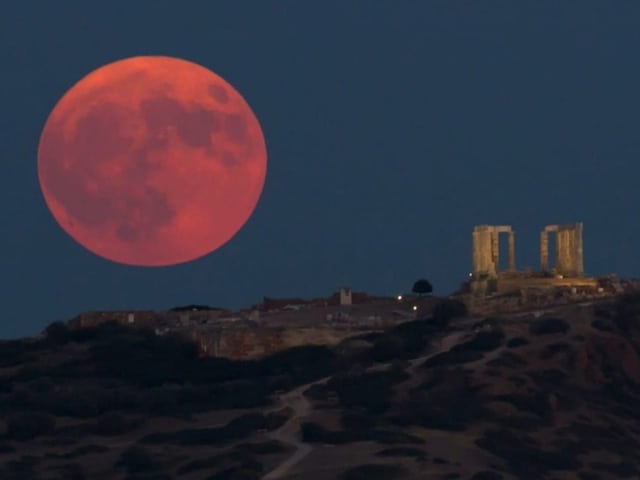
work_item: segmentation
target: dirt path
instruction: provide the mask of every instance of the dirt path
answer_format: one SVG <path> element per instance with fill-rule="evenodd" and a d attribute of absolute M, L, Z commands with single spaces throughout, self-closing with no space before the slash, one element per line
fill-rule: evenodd
<path fill-rule="evenodd" d="M 281 396 L 280 401 L 281 407 L 288 407 L 293 410 L 293 414 L 289 420 L 280 428 L 268 434 L 270 438 L 295 447 L 295 452 L 271 471 L 264 476 L 262 480 L 269 480 L 281 478 L 294 466 L 298 463 L 312 451 L 313 447 L 308 444 L 303 442 L 300 437 L 300 430 L 301 420 L 309 414 L 311 410 L 311 405 L 308 399 L 304 396 L 304 392 L 311 386 L 322 384 L 327 382 L 331 377 L 324 378 L 301 386 Z"/>
<path fill-rule="evenodd" d="M 282 427 L 268 434 L 270 438 L 295 447 L 295 452 L 275 468 L 264 476 L 262 480 L 272 480 L 281 478 L 288 473 L 290 469 L 297 464 L 313 450 L 312 446 L 302 441 L 300 437 L 300 430 L 301 420 L 310 414 L 312 406 L 303 393 L 311 386 L 325 383 L 332 377 L 328 377 L 299 387 L 281 396 L 278 408 L 289 407 L 293 410 L 293 415 Z M 440 339 L 437 351 L 410 361 L 410 368 L 414 369 L 426 359 L 442 351 L 447 350 L 457 343 L 467 332 L 455 332 Z"/>

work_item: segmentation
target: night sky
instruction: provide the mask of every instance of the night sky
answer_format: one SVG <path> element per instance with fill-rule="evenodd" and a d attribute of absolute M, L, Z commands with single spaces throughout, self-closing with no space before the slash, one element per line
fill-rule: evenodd
<path fill-rule="evenodd" d="M 65 320 L 82 311 L 106 309 L 164 309 L 190 302 L 237 308 L 259 303 L 263 296 L 326 296 L 343 284 L 378 295 L 407 291 L 418 276 L 431 279 L 437 294 L 451 293 L 470 272 L 472 229 L 478 223 L 514 225 L 518 267 L 538 267 L 538 232 L 547 224 L 584 221 L 585 270 L 591 274 L 640 275 L 640 223 L 637 218 L 640 141 L 640 3 L 636 1 L 344 1 L 234 1 L 4 2 L 0 8 L 0 152 L 2 312 L 1 338 L 36 334 L 53 320 Z M 61 96 L 84 75 L 105 64 L 136 55 L 165 55 L 183 58 L 205 66 L 225 78 L 244 96 L 261 122 L 268 149 L 268 172 L 263 194 L 252 217 L 229 243 L 202 259 L 173 267 L 145 268 L 115 264 L 86 251 L 59 227 L 43 202 L 36 171 L 38 141 L 47 116 Z"/>

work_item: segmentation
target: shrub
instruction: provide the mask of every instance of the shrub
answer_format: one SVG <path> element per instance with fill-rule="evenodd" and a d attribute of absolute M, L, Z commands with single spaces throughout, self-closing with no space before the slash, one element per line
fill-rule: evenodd
<path fill-rule="evenodd" d="M 385 464 L 365 464 L 350 469 L 343 473 L 341 477 L 342 480 L 388 480 L 401 477 L 406 473 L 405 469 L 399 465 Z"/>
<path fill-rule="evenodd" d="M 154 460 L 147 450 L 140 447 L 131 447 L 124 451 L 117 462 L 115 466 L 125 468 L 128 473 L 135 473 L 150 472 L 156 470 L 156 464 Z"/>
<path fill-rule="evenodd" d="M 428 280 L 424 279 L 419 279 L 414 283 L 412 288 L 412 292 L 420 295 L 432 293 L 433 289 L 432 285 Z"/>
<path fill-rule="evenodd" d="M 21 340 L 10 340 L 12 341 L 0 342 L 0 367 L 12 367 L 27 362 L 34 348 L 33 345 L 30 345 Z"/>
<path fill-rule="evenodd" d="M 529 436 L 516 434 L 510 430 L 502 429 L 491 429 L 484 432 L 482 437 L 475 440 L 476 445 L 483 449 L 488 451 L 507 462 L 515 474 L 520 475 L 524 478 L 542 478 L 550 470 L 566 470 L 575 471 L 581 467 L 581 463 L 574 452 L 560 450 L 554 451 L 540 449 L 535 441 Z"/>
<path fill-rule="evenodd" d="M 39 413 L 32 413 L 30 414 L 18 414 L 9 418 L 7 422 L 7 437 L 14 440 L 23 441 L 30 440 L 40 435 L 44 435 L 53 432 L 55 428 L 55 419 L 50 415 Z"/>
<path fill-rule="evenodd" d="M 545 318 L 541 319 L 535 320 L 529 325 L 529 332 L 534 335 L 541 335 L 561 333 L 566 334 L 570 329 L 570 325 L 564 319 L 558 318 Z"/>
<path fill-rule="evenodd" d="M 403 341 L 402 350 L 396 358 L 412 358 L 424 351 L 428 344 L 428 337 L 430 326 L 429 322 L 425 320 L 412 320 L 414 321 L 405 322 L 395 326 L 388 331 L 387 335 L 397 336 Z"/>
<path fill-rule="evenodd" d="M 282 443 L 276 440 L 270 440 L 261 442 L 253 443 L 246 443 L 237 445 L 236 449 L 241 452 L 249 452 L 247 453 L 262 455 L 278 453 L 282 453 L 287 451 L 287 447 Z"/>
<path fill-rule="evenodd" d="M 385 457 L 398 457 L 396 456 L 413 457 L 422 460 L 426 459 L 426 453 L 423 449 L 412 447 L 394 447 L 381 450 L 375 453 L 376 456 Z"/>
<path fill-rule="evenodd" d="M 247 437 L 257 430 L 266 429 L 272 426 L 276 428 L 285 421 L 285 417 L 280 417 L 274 420 L 261 414 L 256 413 L 242 415 L 232 420 L 222 427 L 217 427 L 197 429 L 188 429 L 176 431 L 151 433 L 141 439 L 141 443 L 158 444 L 163 443 L 185 445 L 200 445 L 226 443 L 239 439 Z"/>
<path fill-rule="evenodd" d="M 505 345 L 509 348 L 518 348 L 518 347 L 527 345 L 530 343 L 528 339 L 524 337 L 512 337 Z"/>
<path fill-rule="evenodd" d="M 121 435 L 134 429 L 138 426 L 138 422 L 130 420 L 123 416 L 123 415 L 116 412 L 111 412 L 102 415 L 96 422 L 93 428 L 93 432 L 98 435 L 110 436 Z"/>
<path fill-rule="evenodd" d="M 327 382 L 327 388 L 336 392 L 342 406 L 349 408 L 354 407 L 360 407 L 365 409 L 370 413 L 382 413 L 388 408 L 391 397 L 393 393 L 393 386 L 409 377 L 405 371 L 392 369 L 390 370 L 373 372 L 360 374 L 336 376 Z"/>
<path fill-rule="evenodd" d="M 502 480 L 504 479 L 503 475 L 500 474 L 496 472 L 492 471 L 483 470 L 476 473 L 472 476 L 470 480 Z"/>
<path fill-rule="evenodd" d="M 401 337 L 389 335 L 381 338 L 375 342 L 371 350 L 371 356 L 374 361 L 379 362 L 385 362 L 402 356 L 404 349 L 404 343 Z"/>
<path fill-rule="evenodd" d="M 432 323 L 443 328 L 447 326 L 452 319 L 465 316 L 468 314 L 468 310 L 465 304 L 459 300 L 451 299 L 447 299 L 437 304 L 434 308 L 432 315 Z"/>
<path fill-rule="evenodd" d="M 55 345 L 62 345 L 67 343 L 71 340 L 69 329 L 65 323 L 61 321 L 56 321 L 47 326 L 45 330 L 46 337 L 48 342 Z"/>
<path fill-rule="evenodd" d="M 482 331 L 477 333 L 472 340 L 456 346 L 452 348 L 456 350 L 477 351 L 485 352 L 494 350 L 501 346 L 505 335 L 501 329 L 496 329 L 489 331 Z"/>

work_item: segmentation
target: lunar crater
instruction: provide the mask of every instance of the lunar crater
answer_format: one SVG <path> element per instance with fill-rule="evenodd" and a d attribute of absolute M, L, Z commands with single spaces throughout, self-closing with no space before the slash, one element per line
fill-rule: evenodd
<path fill-rule="evenodd" d="M 227 93 L 225 88 L 217 84 L 211 84 L 208 88 L 209 95 L 215 100 L 221 104 L 225 104 L 229 102 L 229 97 Z"/>

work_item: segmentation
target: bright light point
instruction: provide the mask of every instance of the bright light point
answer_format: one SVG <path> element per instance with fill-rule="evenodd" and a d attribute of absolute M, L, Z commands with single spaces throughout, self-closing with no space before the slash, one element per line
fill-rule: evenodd
<path fill-rule="evenodd" d="M 397 298 L 398 301 L 401 301 L 403 299 L 402 295 L 398 295 Z"/>
<path fill-rule="evenodd" d="M 417 311 L 417 306 L 415 305 L 412 307 L 413 311 Z"/>
<path fill-rule="evenodd" d="M 473 275 L 471 271 L 469 274 L 469 277 L 472 277 Z"/>

